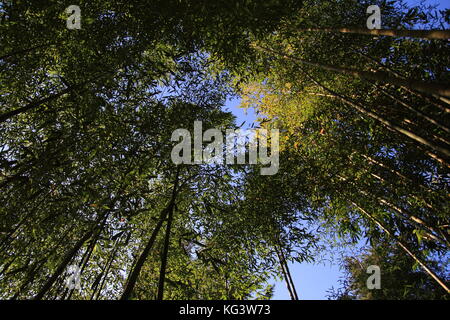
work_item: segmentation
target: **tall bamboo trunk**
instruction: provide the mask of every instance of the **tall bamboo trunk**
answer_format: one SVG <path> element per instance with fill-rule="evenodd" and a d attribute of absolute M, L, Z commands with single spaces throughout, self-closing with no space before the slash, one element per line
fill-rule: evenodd
<path fill-rule="evenodd" d="M 92 241 L 88 248 L 86 248 L 86 250 L 79 264 L 79 267 L 81 267 L 80 271 L 80 275 L 82 274 L 88 263 L 92 254 L 101 234 L 103 227 L 106 222 L 106 220 L 104 220 L 103 226 L 99 229 L 93 237 Z M 66 295 L 68 291 L 69 293 L 67 297 L 66 300 L 70 300 L 75 289 L 73 288 L 71 289 L 67 288 L 64 293 L 63 296 L 64 298 Z"/>
<path fill-rule="evenodd" d="M 65 256 L 63 260 L 60 264 L 56 270 L 50 277 L 41 289 L 36 295 L 33 299 L 36 300 L 41 300 L 50 289 L 58 278 L 64 271 L 73 258 L 86 241 L 92 236 L 93 230 L 89 230 L 81 239 L 79 239 L 75 245 Z"/>
<path fill-rule="evenodd" d="M 179 168 L 177 168 L 171 199 L 167 207 L 163 209 L 160 215 L 157 225 L 156 225 L 146 246 L 140 256 L 134 267 L 130 273 L 127 280 L 124 291 L 120 299 L 121 300 L 128 300 L 131 296 L 134 288 L 139 276 L 141 270 L 151 250 L 164 221 L 166 218 L 171 208 L 175 203 L 176 198 L 178 190 L 179 176 Z"/>
<path fill-rule="evenodd" d="M 64 90 L 37 101 L 32 102 L 22 107 L 0 114 L 0 124 L 15 116 L 37 108 L 44 104 L 55 100 L 66 94 L 67 94 L 76 90 L 79 90 L 89 83 L 91 83 L 103 76 L 102 75 L 98 75 L 92 79 L 83 82 L 79 84 L 71 85 L 67 86 Z"/>
<path fill-rule="evenodd" d="M 290 296 L 292 301 L 293 300 L 298 300 L 298 296 L 295 287 L 294 283 L 292 279 L 290 271 L 287 263 L 286 258 L 283 252 L 280 244 L 278 240 L 275 246 L 275 250 L 278 257 L 283 276 L 284 280 Z"/>
<path fill-rule="evenodd" d="M 405 79 L 390 76 L 387 72 L 370 72 L 329 65 L 321 64 L 303 60 L 299 58 L 288 54 L 264 47 L 258 46 L 254 47 L 262 51 L 280 56 L 286 59 L 292 60 L 303 64 L 319 68 L 325 70 L 339 73 L 362 79 L 369 80 L 378 81 L 391 84 L 400 87 L 404 86 L 405 87 L 427 93 L 431 95 L 435 94 L 439 96 L 443 96 L 450 97 L 450 87 L 444 84 L 430 83 L 415 80 Z"/>
<path fill-rule="evenodd" d="M 416 143 L 416 144 L 425 146 L 431 149 L 439 152 L 444 155 L 449 159 L 450 157 L 450 152 L 448 149 L 435 144 L 435 143 L 416 134 L 406 129 L 405 129 L 380 115 L 368 110 L 360 104 L 332 90 L 325 86 L 309 74 L 309 73 L 302 69 L 302 72 L 311 79 L 311 80 L 322 88 L 347 104 L 353 107 L 360 112 L 365 115 L 380 122 L 381 123 L 391 130 L 401 134 L 407 137 Z M 444 164 L 448 165 L 448 161 L 437 155 L 432 153 L 435 159 L 439 160 Z"/>
<path fill-rule="evenodd" d="M 168 220 L 167 223 L 165 236 L 164 245 L 162 256 L 161 263 L 159 278 L 157 296 L 157 300 L 163 300 L 164 292 L 164 284 L 166 272 L 167 263 L 167 259 L 170 242 L 170 235 L 173 218 L 174 207 L 174 203 L 169 210 Z"/>
<path fill-rule="evenodd" d="M 426 273 L 430 276 L 448 293 L 450 293 L 450 290 L 442 279 L 426 265 L 427 264 L 418 257 L 399 239 L 391 232 L 379 221 L 370 214 L 365 210 L 354 202 L 350 201 L 353 205 L 357 208 L 389 236 L 396 241 L 399 246 L 410 256 L 424 269 Z"/>
<path fill-rule="evenodd" d="M 52 44 L 47 43 L 45 44 L 34 46 L 29 48 L 16 51 L 8 53 L 2 56 L 0 56 L 0 60 L 6 60 L 10 58 L 18 55 L 22 55 L 33 51 L 40 48 L 47 47 L 51 46 Z"/>
<path fill-rule="evenodd" d="M 348 33 L 364 35 L 382 36 L 401 37 L 406 37 L 428 39 L 438 39 L 445 40 L 450 39 L 450 30 L 410 30 L 388 29 L 375 29 L 353 28 L 311 28 L 309 29 L 304 29 L 299 31 L 320 32 L 331 32 Z"/>

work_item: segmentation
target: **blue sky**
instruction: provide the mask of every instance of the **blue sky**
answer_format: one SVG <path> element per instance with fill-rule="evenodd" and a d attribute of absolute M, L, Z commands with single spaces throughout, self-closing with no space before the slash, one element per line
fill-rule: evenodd
<path fill-rule="evenodd" d="M 336 264 L 329 264 L 291 263 L 289 266 L 298 295 L 300 300 L 316 300 L 327 299 L 327 292 L 331 287 L 338 288 L 339 286 L 338 280 L 342 276 L 342 272 Z M 237 118 L 236 124 L 240 125 L 243 121 L 247 121 L 242 128 L 250 128 L 251 124 L 256 121 L 256 116 L 253 110 L 245 110 L 238 108 L 239 103 L 239 99 L 233 99 L 225 105 Z M 290 299 L 288 291 L 283 281 L 279 282 L 274 280 L 271 282 L 276 285 L 273 299 L 280 300 Z M 450 8 L 450 0 L 442 0 L 440 1 L 426 1 L 427 4 L 439 4 L 438 9 Z M 416 5 L 421 2 L 418 0 L 408 0 L 407 3 L 411 5 Z"/>

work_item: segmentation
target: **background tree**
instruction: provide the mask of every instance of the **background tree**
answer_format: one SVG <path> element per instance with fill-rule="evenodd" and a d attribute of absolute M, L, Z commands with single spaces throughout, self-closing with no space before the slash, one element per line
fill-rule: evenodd
<path fill-rule="evenodd" d="M 413 260 L 394 244 L 386 243 L 387 239 L 380 239 L 379 243 L 371 248 L 365 250 L 359 255 L 355 257 L 348 257 L 343 261 L 345 274 L 341 281 L 342 287 L 330 291 L 330 298 L 337 299 L 355 299 L 372 300 L 376 299 L 389 300 L 397 300 L 402 299 L 413 300 L 448 299 L 448 294 L 444 293 L 441 287 L 424 274 Z M 381 272 L 381 289 L 368 290 L 366 283 L 368 275 L 366 271 L 369 265 L 379 265 Z M 436 264 L 433 267 L 437 273 L 440 270 L 445 270 L 445 266 L 440 266 Z M 446 277 L 446 274 L 441 274 L 442 279 Z"/>

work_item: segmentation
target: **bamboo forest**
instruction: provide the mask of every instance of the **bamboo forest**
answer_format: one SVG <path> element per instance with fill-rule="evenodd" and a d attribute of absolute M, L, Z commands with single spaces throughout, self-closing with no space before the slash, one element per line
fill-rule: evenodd
<path fill-rule="evenodd" d="M 306 285 L 297 266 L 335 265 L 339 270 L 339 281 L 322 294 L 324 300 L 444 300 L 450 299 L 450 3 L 446 1 L 327 0 L 1 0 L 0 5 L 0 300 L 302 300 L 315 285 Z M 326 275 L 314 271 L 318 280 Z M 286 290 L 282 298 L 276 290 Z"/>

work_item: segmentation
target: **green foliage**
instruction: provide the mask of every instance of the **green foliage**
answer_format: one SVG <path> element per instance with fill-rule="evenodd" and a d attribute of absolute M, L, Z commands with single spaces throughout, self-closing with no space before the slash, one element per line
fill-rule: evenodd
<path fill-rule="evenodd" d="M 394 243 L 386 243 L 380 242 L 374 247 L 364 251 L 359 255 L 355 257 L 346 257 L 343 262 L 344 276 L 341 280 L 341 287 L 330 291 L 329 297 L 334 299 L 351 300 L 357 299 L 370 300 L 419 300 L 448 299 L 448 294 L 434 281 L 428 277 L 415 265 L 413 260 L 402 252 Z M 366 283 L 367 279 L 369 275 L 366 271 L 370 265 L 375 265 L 379 266 L 381 271 L 380 278 L 380 289 L 368 289 Z M 433 268 L 440 274 L 439 270 L 445 270 L 446 266 L 434 264 Z M 446 275 L 442 272 L 441 276 L 445 279 Z"/>
<path fill-rule="evenodd" d="M 148 253 L 142 256 L 158 223 L 167 224 L 164 214 L 173 203 L 172 228 L 170 232 L 164 294 L 164 299 L 269 299 L 274 291 L 268 280 L 282 275 L 280 253 L 289 261 L 308 262 L 318 260 L 324 238 L 335 237 L 346 243 L 355 243 L 365 237 L 372 243 L 379 263 L 411 273 L 401 285 L 403 292 L 393 290 L 382 293 L 389 298 L 412 297 L 439 298 L 442 294 L 422 292 L 432 285 L 401 256 L 377 251 L 381 232 L 374 219 L 383 225 L 425 263 L 443 255 L 449 246 L 448 209 L 448 100 L 384 82 L 372 82 L 319 67 L 327 64 L 367 72 L 384 72 L 429 83 L 449 82 L 447 42 L 310 31 L 306 28 L 358 27 L 365 23 L 366 1 L 335 0 L 331 1 L 218 1 L 200 0 L 146 1 L 78 1 L 82 11 L 82 30 L 68 30 L 65 26 L 67 1 L 2 1 L 0 15 L 0 299 L 118 299 L 122 294 L 141 256 L 144 260 L 130 298 L 156 299 L 166 231 L 158 232 Z M 222 110 L 227 98 L 241 93 L 243 106 L 257 109 L 261 127 L 281 129 L 280 171 L 274 176 L 260 176 L 258 166 L 222 165 L 175 166 L 171 160 L 171 133 L 178 128 L 193 130 L 194 120 L 202 120 L 204 128 L 236 128 L 233 115 Z M 391 1 L 381 1 L 385 27 L 404 28 L 421 22 L 432 28 L 444 21 L 425 8 L 407 8 Z M 66 288 L 69 264 L 81 267 L 81 291 Z M 397 274 L 393 269 L 389 280 L 394 288 Z M 367 292 L 353 293 L 358 298 L 369 297 Z M 174 177 L 179 177 L 179 188 L 175 193 Z M 355 280 L 361 275 L 349 267 Z M 316 64 L 299 65 L 298 59 Z M 272 52 L 258 50 L 258 46 L 270 48 Z"/>

